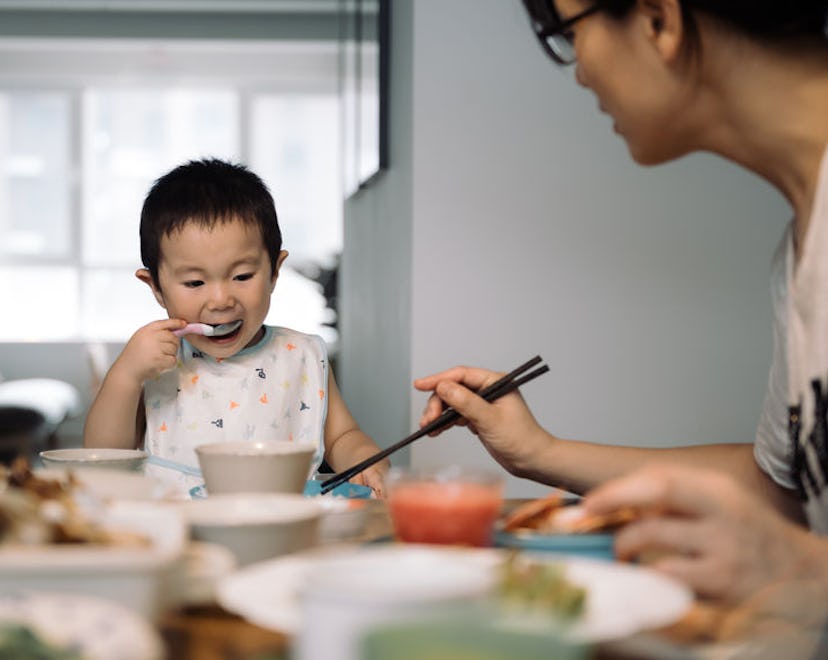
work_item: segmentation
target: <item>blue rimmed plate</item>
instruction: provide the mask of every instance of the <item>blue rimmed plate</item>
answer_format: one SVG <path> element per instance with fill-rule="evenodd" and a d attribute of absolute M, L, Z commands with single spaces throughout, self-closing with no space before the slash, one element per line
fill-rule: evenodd
<path fill-rule="evenodd" d="M 368 499 L 372 497 L 373 491 L 371 488 L 363 485 L 350 483 L 344 483 L 331 490 L 328 494 L 337 497 L 352 499 Z M 317 480 L 310 480 L 306 482 L 304 490 L 304 496 L 319 496 L 321 493 L 321 481 Z M 204 484 L 201 484 L 190 489 L 189 494 L 192 499 L 203 499 L 207 497 L 208 493 Z"/>
<path fill-rule="evenodd" d="M 614 539 L 613 535 L 604 533 L 588 534 L 540 534 L 532 532 L 496 532 L 494 541 L 496 547 L 510 548 L 579 556 L 594 559 L 611 560 L 615 559 L 613 543 Z"/>

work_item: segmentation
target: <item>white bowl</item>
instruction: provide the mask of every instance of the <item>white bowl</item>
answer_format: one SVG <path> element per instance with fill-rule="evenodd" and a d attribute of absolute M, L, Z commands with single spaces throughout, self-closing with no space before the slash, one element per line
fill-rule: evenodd
<path fill-rule="evenodd" d="M 318 502 L 300 495 L 277 493 L 239 493 L 212 495 L 202 500 L 194 500 L 180 504 L 180 508 L 189 524 L 194 539 L 223 545 L 233 552 L 241 566 L 315 546 L 318 540 L 319 522 L 324 511 Z"/>
<path fill-rule="evenodd" d="M 143 468 L 147 455 L 145 451 L 133 449 L 96 448 L 74 448 L 42 451 L 39 455 L 45 467 L 80 468 L 104 468 L 131 471 L 139 471 Z"/>
<path fill-rule="evenodd" d="M 172 507 L 140 502 L 115 502 L 103 508 L 95 520 L 107 529 L 128 531 L 144 535 L 149 541 L 149 547 L 107 546 L 90 544 L 0 545 L 0 593 L 40 590 L 86 594 L 114 600 L 150 619 L 156 620 L 164 610 L 176 602 L 178 596 L 166 589 L 165 583 L 169 573 L 177 568 L 183 555 L 186 540 L 186 526 L 180 513 Z"/>
<path fill-rule="evenodd" d="M 315 444 L 294 442 L 254 442 L 238 441 L 208 444 L 197 447 L 196 452 L 207 489 L 211 494 L 264 492 L 301 494 L 309 477 L 312 463 L 317 448 Z"/>

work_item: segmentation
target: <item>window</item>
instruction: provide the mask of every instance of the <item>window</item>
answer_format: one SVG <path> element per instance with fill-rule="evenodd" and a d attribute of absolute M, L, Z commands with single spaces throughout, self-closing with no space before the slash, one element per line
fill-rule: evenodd
<path fill-rule="evenodd" d="M 320 334 L 332 344 L 336 333 L 325 324 L 334 320 L 319 286 L 308 275 L 335 262 L 342 245 L 339 125 L 335 43 L 315 43 L 86 40 L 6 40 L 0 43 L 0 60 L 15 62 L 0 68 L 0 291 L 9 321 L 0 325 L 0 341 L 51 340 L 125 340 L 140 326 L 165 314 L 133 274 L 140 267 L 138 221 L 143 198 L 154 179 L 185 160 L 210 156 L 243 162 L 264 179 L 273 193 L 289 259 L 278 283 L 268 322 Z"/>

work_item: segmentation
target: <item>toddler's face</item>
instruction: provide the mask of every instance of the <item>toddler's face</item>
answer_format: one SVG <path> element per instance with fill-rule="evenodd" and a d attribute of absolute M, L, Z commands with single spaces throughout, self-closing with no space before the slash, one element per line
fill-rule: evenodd
<path fill-rule="evenodd" d="M 223 337 L 187 336 L 188 341 L 198 349 L 216 358 L 227 358 L 259 340 L 262 334 L 262 325 L 269 310 L 270 300 L 278 273 L 272 275 L 270 259 L 258 229 L 239 222 L 226 222 L 209 229 L 194 223 L 186 223 L 181 230 L 162 238 L 158 275 L 160 290 L 152 287 L 157 300 L 167 310 L 169 317 L 214 325 L 242 321 L 237 331 Z M 279 267 L 287 254 L 283 250 L 278 263 Z"/>

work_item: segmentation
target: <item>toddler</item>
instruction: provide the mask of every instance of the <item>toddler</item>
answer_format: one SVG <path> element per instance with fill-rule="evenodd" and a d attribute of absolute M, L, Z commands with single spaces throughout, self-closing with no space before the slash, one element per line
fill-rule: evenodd
<path fill-rule="evenodd" d="M 316 465 L 324 458 L 333 469 L 340 472 L 380 450 L 359 427 L 340 396 L 322 339 L 290 329 L 263 325 L 280 269 L 286 258 L 273 200 L 261 178 L 242 166 L 213 159 L 187 162 L 157 180 L 145 199 L 140 220 L 141 259 L 144 265 L 135 275 L 149 287 L 169 318 L 152 322 L 137 330 L 111 367 L 88 414 L 84 434 L 85 447 L 143 447 L 154 459 L 150 463 L 170 466 L 182 488 L 194 482 L 186 477 L 199 467 L 194 449 L 200 444 L 234 440 L 272 440 L 312 442 L 318 445 Z M 387 463 L 380 463 L 353 478 L 381 495 Z"/>

